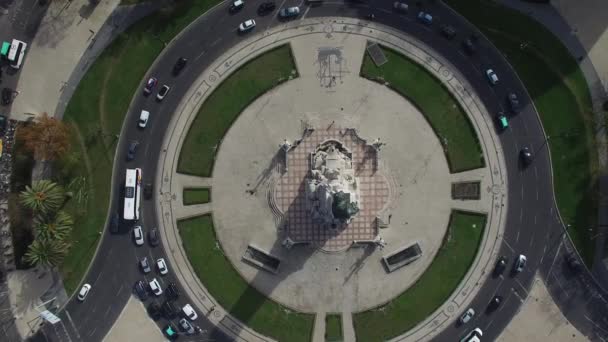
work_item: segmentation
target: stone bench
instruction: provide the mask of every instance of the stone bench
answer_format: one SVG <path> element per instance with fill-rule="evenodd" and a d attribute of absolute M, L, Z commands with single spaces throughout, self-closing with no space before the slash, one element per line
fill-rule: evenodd
<path fill-rule="evenodd" d="M 422 256 L 422 252 L 419 244 L 417 242 L 407 247 L 402 248 L 390 254 L 383 257 L 382 260 L 389 274 L 394 271 L 401 267 L 413 262 Z"/>

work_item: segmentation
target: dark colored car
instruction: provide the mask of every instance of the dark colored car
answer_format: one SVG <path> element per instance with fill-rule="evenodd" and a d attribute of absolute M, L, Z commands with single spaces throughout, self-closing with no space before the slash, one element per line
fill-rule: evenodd
<path fill-rule="evenodd" d="M 165 301 L 162 306 L 162 311 L 164 316 L 168 319 L 172 319 L 176 317 L 179 312 L 178 308 L 170 301 Z"/>
<path fill-rule="evenodd" d="M 148 240 L 151 246 L 157 246 L 159 243 L 158 229 L 155 227 L 151 229 L 148 234 Z"/>
<path fill-rule="evenodd" d="M 488 312 L 492 312 L 498 309 L 502 303 L 503 299 L 503 297 L 498 295 L 496 296 L 494 296 L 488 305 L 487 310 Z"/>
<path fill-rule="evenodd" d="M 173 68 L 172 72 L 174 76 L 177 76 L 185 67 L 187 63 L 187 59 L 183 57 L 180 57 L 176 62 Z"/>
<path fill-rule="evenodd" d="M 447 25 L 445 25 L 441 27 L 441 34 L 446 38 L 449 40 L 452 40 L 456 35 L 456 31 L 453 26 Z"/>
<path fill-rule="evenodd" d="M 169 283 L 169 284 L 165 290 L 165 293 L 168 300 L 175 300 L 179 297 L 180 293 L 175 283 Z"/>
<path fill-rule="evenodd" d="M 569 253 L 565 256 L 567 264 L 573 273 L 577 273 L 581 272 L 583 267 L 581 262 L 580 261 L 576 256 L 574 253 Z"/>
<path fill-rule="evenodd" d="M 513 114 L 517 114 L 520 110 L 520 103 L 518 98 L 516 94 L 514 93 L 509 93 L 507 97 L 507 101 L 510 109 Z"/>
<path fill-rule="evenodd" d="M 156 302 L 152 302 L 147 308 L 148 315 L 154 320 L 157 320 L 161 318 L 162 317 L 162 313 L 161 308 Z"/>
<path fill-rule="evenodd" d="M 153 192 L 153 187 L 152 183 L 146 183 L 144 186 L 144 196 L 147 200 L 148 199 L 152 198 Z"/>
<path fill-rule="evenodd" d="M 502 274 L 505 270 L 507 266 L 507 259 L 505 256 L 501 256 L 497 261 L 493 272 L 493 275 L 496 277 Z"/>
<path fill-rule="evenodd" d="M 462 44 L 464 50 L 466 54 L 471 55 L 473 55 L 475 52 L 475 46 L 471 38 L 468 39 L 464 40 Z"/>
<path fill-rule="evenodd" d="M 111 233 L 118 233 L 119 231 L 119 214 L 116 212 L 114 212 L 110 220 L 109 228 Z"/>
<path fill-rule="evenodd" d="M 270 13 L 276 9 L 276 4 L 273 2 L 264 2 L 259 6 L 257 11 L 258 15 L 262 16 L 266 15 Z"/>
<path fill-rule="evenodd" d="M 133 141 L 129 143 L 127 154 L 127 160 L 130 161 L 134 159 L 135 157 L 136 152 L 138 144 L 138 142 L 137 141 Z"/>
<path fill-rule="evenodd" d="M 134 288 L 136 293 L 140 299 L 140 300 L 145 301 L 148 297 L 148 295 L 146 289 L 146 285 L 144 281 L 140 280 L 136 282 Z"/>
<path fill-rule="evenodd" d="M 13 98 L 13 90 L 9 88 L 3 88 L 2 91 L 2 104 L 4 105 L 8 105 L 12 102 Z"/>
<path fill-rule="evenodd" d="M 8 121 L 6 116 L 2 115 L 0 115 L 0 133 L 3 133 L 5 131 L 7 124 Z"/>
<path fill-rule="evenodd" d="M 150 94 L 156 85 L 157 85 L 158 81 L 155 77 L 150 77 L 146 83 L 146 84 L 143 91 L 146 96 Z"/>
<path fill-rule="evenodd" d="M 520 152 L 520 158 L 524 166 L 527 166 L 531 164 L 533 160 L 533 156 L 532 153 L 528 147 L 523 147 Z"/>

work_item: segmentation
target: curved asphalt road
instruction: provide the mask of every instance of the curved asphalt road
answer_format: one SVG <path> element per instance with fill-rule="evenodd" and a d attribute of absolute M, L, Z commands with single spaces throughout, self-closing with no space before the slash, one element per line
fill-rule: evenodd
<path fill-rule="evenodd" d="M 515 91 L 525 107 L 520 114 L 510 118 L 510 128 L 500 135 L 507 165 L 509 200 L 505 234 L 500 253 L 509 257 L 509 269 L 517 253 L 522 253 L 528 256 L 528 265 L 525 271 L 516 277 L 505 276 L 487 279 L 471 304 L 479 314 L 465 327 L 450 326 L 435 339 L 441 341 L 453 341 L 475 327 L 484 329 L 484 340 L 494 340 L 512 319 L 526 296 L 536 270 L 540 268 L 542 275 L 548 280 L 552 295 L 557 291 L 551 284 L 551 279 L 573 279 L 586 285 L 591 296 L 588 302 L 569 301 L 565 303 L 560 296 L 554 295 L 563 311 L 573 324 L 587 334 L 597 336 L 608 329 L 598 329 L 598 324 L 608 325 L 597 321 L 591 323 L 581 317 L 591 315 L 600 305 L 592 280 L 587 276 L 572 278 L 563 267 L 564 235 L 553 201 L 550 162 L 539 120 L 523 87 L 500 53 L 481 37 L 477 45 L 477 52 L 471 57 L 466 56 L 460 47 L 461 40 L 476 30 L 440 2 L 423 8 L 434 16 L 432 28 L 415 21 L 416 7 L 411 5 L 409 14 L 401 15 L 392 11 L 392 0 L 373 1 L 373 11 L 367 3 L 326 2 L 319 6 L 309 8 L 298 0 L 277 1 L 277 9 L 288 6 L 302 5 L 303 17 L 339 16 L 361 18 L 372 11 L 376 16 L 376 21 L 404 31 L 419 39 L 447 58 L 464 74 L 491 114 L 506 109 L 506 93 Z M 142 167 L 144 182 L 154 181 L 157 170 L 157 158 L 162 152 L 161 142 L 171 116 L 181 99 L 179 95 L 187 90 L 202 71 L 226 50 L 241 39 L 235 32 L 237 25 L 245 19 L 255 18 L 258 24 L 255 33 L 266 27 L 280 24 L 275 13 L 260 18 L 255 12 L 260 1 L 249 1 L 243 11 L 229 16 L 226 3 L 216 7 L 198 19 L 173 42 L 156 61 L 149 74 L 159 78 L 159 86 L 166 83 L 172 86 L 172 90 L 162 103 L 155 102 L 154 95 L 146 98 L 137 92 L 127 116 L 118 148 L 117 171 L 113 181 L 115 189 L 112 206 L 120 211 L 122 199 L 121 192 L 126 167 Z M 136 264 L 139 258 L 146 256 L 153 260 L 166 254 L 162 247 L 136 247 L 131 240 L 130 224 L 123 223 L 119 235 L 104 234 L 99 251 L 85 280 L 94 286 L 84 305 L 72 299 L 61 313 L 62 324 L 46 327 L 45 331 L 50 340 L 71 341 L 99 341 L 106 335 L 129 298 L 135 281 L 144 278 Z M 150 201 L 143 201 L 141 225 L 145 231 L 156 225 L 154 207 Z M 533 164 L 527 169 L 520 168 L 517 156 L 522 146 L 528 146 L 537 153 Z M 450 24 L 458 30 L 457 38 L 450 42 L 438 34 L 440 24 Z M 503 305 L 494 313 L 484 314 L 485 306 L 495 294 L 503 295 Z M 151 119 L 146 130 L 137 130 L 136 123 L 141 108 L 151 111 Z M 175 60 L 181 56 L 188 58 L 188 65 L 177 78 L 169 74 Z M 229 340 L 226 336 L 215 330 L 205 318 L 199 318 L 196 323 L 211 332 L 213 340 Z M 134 139 L 140 143 L 135 161 L 125 161 L 127 145 Z M 501 82 L 494 88 L 488 84 L 483 71 L 490 67 L 496 71 Z M 165 283 L 172 277 L 171 273 L 165 277 L 156 276 Z M 183 305 L 187 300 L 183 295 L 178 302 Z"/>

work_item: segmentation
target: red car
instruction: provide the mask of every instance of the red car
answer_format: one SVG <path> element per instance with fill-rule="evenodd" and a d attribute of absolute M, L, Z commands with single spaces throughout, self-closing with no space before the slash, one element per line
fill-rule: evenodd
<path fill-rule="evenodd" d="M 144 93 L 145 95 L 149 95 L 155 87 L 157 85 L 158 81 L 156 78 L 152 77 L 150 77 L 147 82 L 145 87 L 144 88 Z"/>

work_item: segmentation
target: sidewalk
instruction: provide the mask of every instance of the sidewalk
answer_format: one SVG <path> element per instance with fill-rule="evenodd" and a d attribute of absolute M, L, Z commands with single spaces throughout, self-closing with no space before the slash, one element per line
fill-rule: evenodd
<path fill-rule="evenodd" d="M 61 93 L 65 88 L 69 78 L 98 31 L 121 0 L 108 0 L 102 1 L 95 5 L 86 0 L 75 0 L 68 2 L 59 1 L 51 3 L 35 37 L 29 47 L 17 87 L 19 94 L 15 99 L 12 109 L 11 119 L 24 120 L 44 112 L 54 115 Z"/>

